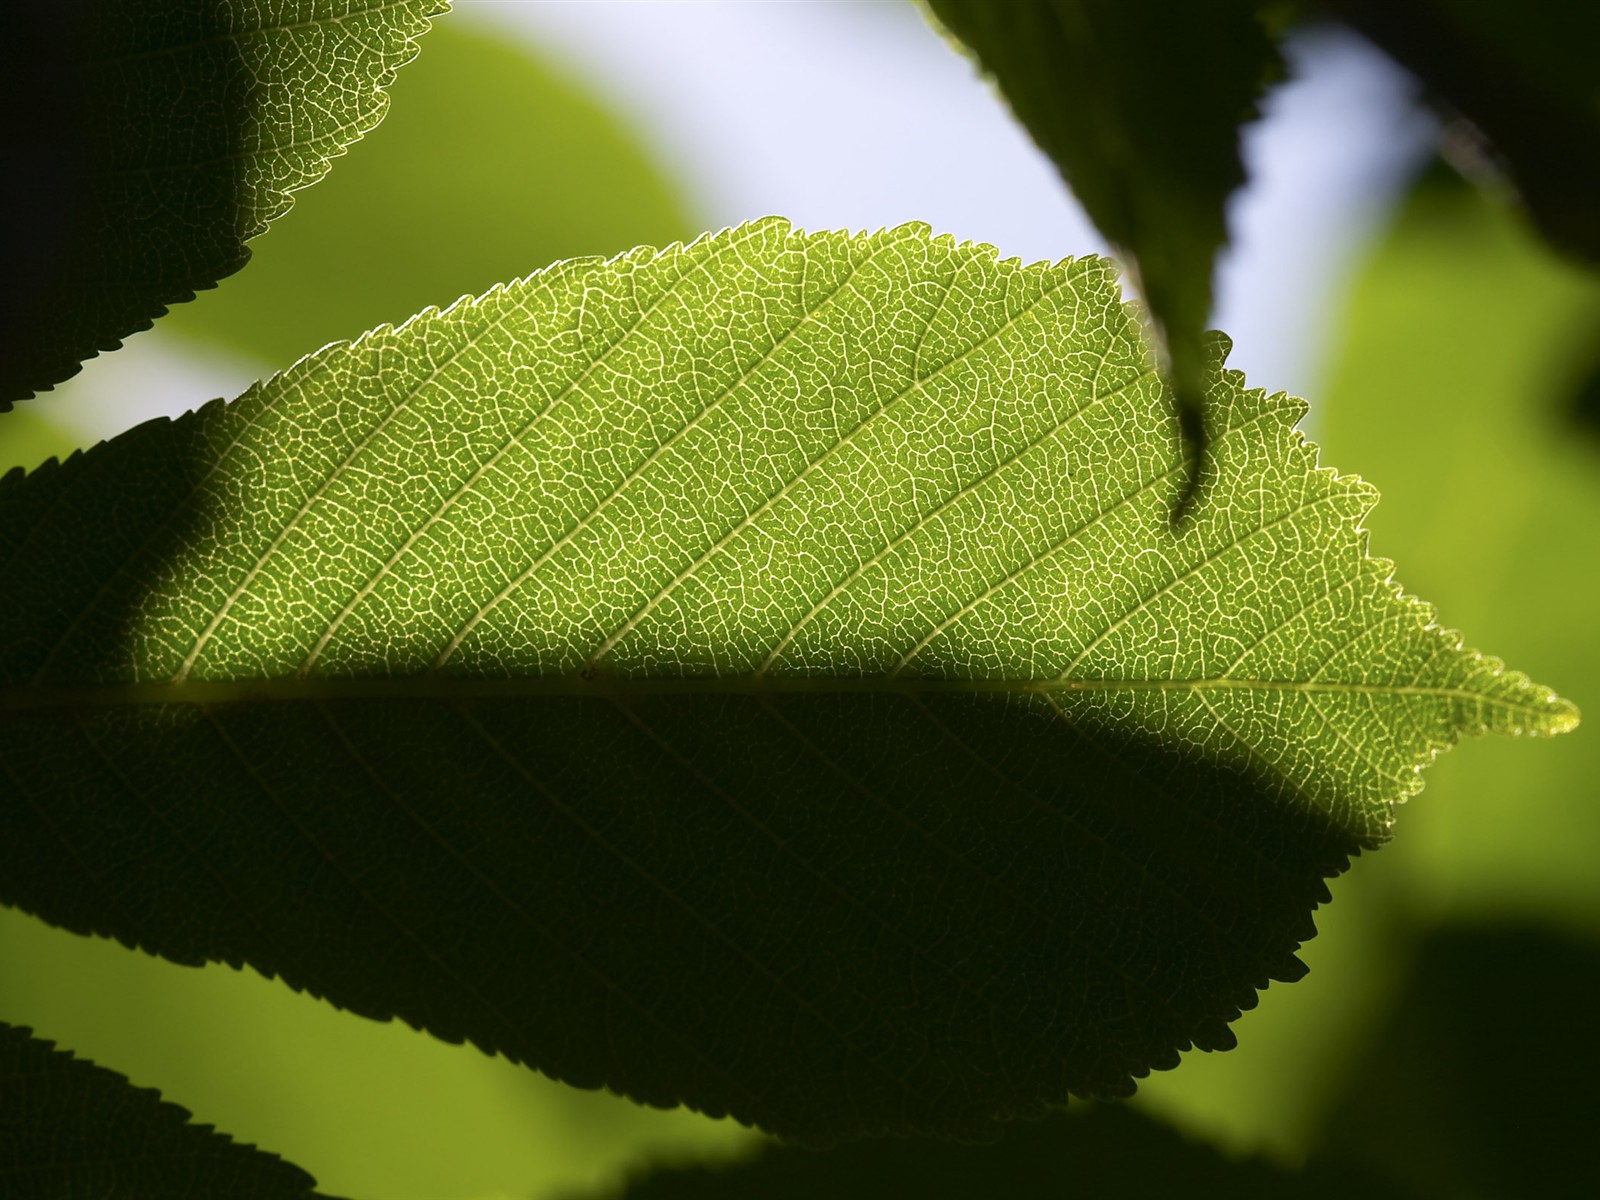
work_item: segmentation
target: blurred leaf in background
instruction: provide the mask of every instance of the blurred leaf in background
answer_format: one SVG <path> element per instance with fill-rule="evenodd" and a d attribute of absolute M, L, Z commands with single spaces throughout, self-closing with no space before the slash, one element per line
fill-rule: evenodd
<path fill-rule="evenodd" d="M 1429 101 L 1452 126 L 1447 140 L 1453 163 L 1473 177 L 1502 176 L 1515 187 L 1527 212 L 1550 243 L 1577 261 L 1600 267 L 1600 55 L 1600 5 L 1579 3 L 1528 3 L 1524 0 L 1320 0 L 1320 5 L 1376 42 L 1419 79 Z"/>
<path fill-rule="evenodd" d="M 7 996 L 7 1017 L 130 1076 L 245 1141 L 266 1145 L 311 1170 L 332 1193 L 397 1200 L 538 1194 L 602 1183 L 645 1154 L 727 1155 L 755 1140 L 741 1128 L 681 1111 L 659 1113 L 604 1094 L 560 1087 L 525 1069 L 391 1025 L 359 1020 L 259 976 L 218 966 L 186 971 L 99 939 L 78 938 L 9 910 L 0 911 L 0 992 Z M 598 99 L 524 48 L 477 34 L 457 16 L 438 23 L 393 89 L 392 115 L 255 243 L 251 265 L 161 322 L 170 346 L 222 344 L 280 369 L 322 345 L 575 255 L 608 255 L 645 242 L 660 245 L 695 232 L 673 181 L 658 170 L 648 150 Z M 74 447 L 72 435 L 32 412 L 7 414 L 6 459 L 29 466 Z"/>
<path fill-rule="evenodd" d="M 81 439 L 63 425 L 33 408 L 22 407 L 5 414 L 5 438 L 0 443 L 0 474 L 15 465 L 30 469 L 51 456 L 64 457 L 80 446 Z"/>

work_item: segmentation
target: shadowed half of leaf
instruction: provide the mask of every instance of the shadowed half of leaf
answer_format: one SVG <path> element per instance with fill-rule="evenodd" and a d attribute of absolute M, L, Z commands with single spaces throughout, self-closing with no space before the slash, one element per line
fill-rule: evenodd
<path fill-rule="evenodd" d="M 315 1181 L 303 1171 L 273 1155 L 239 1143 L 208 1126 L 190 1124 L 190 1114 L 148 1089 L 135 1088 L 122 1076 L 61 1051 L 22 1028 L 0 1023 L 0 1187 L 11 1200 L 84 1196 L 240 1197 L 244 1200 L 316 1200 Z"/>
<path fill-rule="evenodd" d="M 337 156 L 381 120 L 388 104 L 383 89 L 416 53 L 416 41 L 447 0 L 90 0 L 86 3 L 30 6 L 7 19 L 1 65 L 14 94 L 5 97 L 15 112 L 0 129 L 8 192 L 0 246 L 0 410 L 78 372 L 79 365 L 241 267 L 250 256 L 245 244 L 291 207 L 292 193 L 321 179 Z"/>
<path fill-rule="evenodd" d="M 1212 367 L 1212 479 L 1183 538 L 1169 530 L 1170 490 L 1185 470 L 1147 347 L 1107 265 L 1095 259 L 1026 267 L 913 225 L 871 235 L 801 234 L 771 218 L 680 247 L 561 264 L 480 298 L 324 350 L 234 403 L 143 426 L 87 454 L 0 480 L 0 900 L 181 960 L 248 961 L 345 1006 L 508 1054 L 567 1080 L 734 1116 L 813 1143 L 882 1131 L 972 1132 L 1076 1094 L 1116 1096 L 1186 1046 L 1227 1047 L 1229 1022 L 1270 978 L 1291 979 L 1326 877 L 1387 835 L 1394 803 L 1419 786 L 1418 768 L 1464 731 L 1556 732 L 1576 722 L 1573 708 L 1443 632 L 1364 550 L 1369 486 L 1322 469 L 1293 427 L 1303 408 Z"/>

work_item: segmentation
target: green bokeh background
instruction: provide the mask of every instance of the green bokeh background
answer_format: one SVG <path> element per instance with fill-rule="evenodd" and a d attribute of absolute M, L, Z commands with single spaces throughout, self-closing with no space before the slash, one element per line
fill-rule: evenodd
<path fill-rule="evenodd" d="M 1384 498 L 1369 520 L 1374 551 L 1397 560 L 1399 580 L 1437 605 L 1441 621 L 1600 715 L 1600 437 L 1573 422 L 1573 400 L 1600 342 L 1600 279 L 1554 259 L 1517 215 L 1430 174 L 1356 272 L 1312 419 L 1326 462 L 1377 482 Z M 103 941 L 73 937 L 7 910 L 0 913 L 0 988 L 6 1016 L 165 1093 L 227 1131 L 298 1161 L 331 1193 L 386 1200 L 572 1196 L 656 1158 L 728 1157 L 758 1143 L 736 1126 L 557 1086 L 530 1072 L 404 1028 L 357 1019 L 246 971 L 180 969 Z M 1394 843 L 1341 878 L 1304 955 L 1312 975 L 1294 986 L 1274 985 L 1238 1025 L 1239 1049 L 1224 1055 L 1189 1054 L 1182 1068 L 1147 1081 L 1136 1104 L 1235 1152 L 1264 1152 L 1292 1165 L 1325 1150 L 1393 1175 L 1401 1162 L 1467 1162 L 1498 1137 L 1517 1150 L 1515 1122 L 1445 1122 L 1427 1079 L 1448 1077 L 1441 1060 L 1412 1062 L 1406 1089 L 1383 1089 L 1370 1053 L 1406 995 L 1414 963 L 1439 934 L 1514 921 L 1586 953 L 1600 943 L 1600 736 L 1591 724 L 1549 744 L 1495 740 L 1461 746 L 1429 770 L 1427 790 L 1401 812 Z M 172 344 L 221 345 L 282 367 L 323 344 L 565 258 L 678 239 L 697 231 L 670 177 L 605 105 L 546 62 L 446 20 L 394 86 L 391 116 L 260 240 L 248 268 L 162 322 Z M 1498 1067 L 1549 1014 L 1532 1001 L 1494 1029 L 1501 1056 L 1447 1040 L 1427 1052 L 1469 1065 L 1494 1096 Z M 71 446 L 40 405 L 10 416 L 0 453 L 28 465 Z M 1528 965 L 1487 949 L 1478 965 L 1498 987 Z M 1599 1126 L 1595 1099 L 1575 1088 L 1559 1102 Z M 1383 1134 L 1348 1116 L 1354 1105 L 1381 1117 Z M 1385 1108 L 1384 1090 L 1411 1098 Z"/>

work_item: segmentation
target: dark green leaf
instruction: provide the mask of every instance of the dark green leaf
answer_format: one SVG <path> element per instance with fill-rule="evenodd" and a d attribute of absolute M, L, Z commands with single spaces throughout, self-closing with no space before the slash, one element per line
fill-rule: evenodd
<path fill-rule="evenodd" d="M 0 148 L 8 192 L 0 289 L 0 409 L 71 376 L 80 364 L 241 267 L 250 256 L 245 244 L 291 206 L 291 193 L 322 178 L 337 155 L 382 119 L 388 102 L 383 89 L 416 53 L 415 41 L 447 0 L 91 0 L 81 4 L 18 5 L 0 19 L 0 74 L 7 80 L 9 116 Z"/>
<path fill-rule="evenodd" d="M 1185 1045 L 1229 1046 L 1227 1024 L 1270 978 L 1293 978 L 1325 877 L 1383 838 L 1423 764 L 1465 732 L 1556 733 L 1577 724 L 1573 707 L 1462 645 L 1364 553 L 1369 486 L 1316 467 L 1293 401 L 1250 391 L 1212 359 L 1213 480 L 1181 539 L 1168 527 L 1169 490 L 1184 468 L 1140 329 L 1102 261 L 1024 266 L 913 225 L 872 235 L 800 234 L 768 219 L 682 247 L 565 263 L 485 296 L 317 353 L 234 404 L 139 428 L 94 451 L 0 485 L 0 900 L 185 961 L 246 961 L 353 1008 L 498 1050 L 571 1081 L 726 1113 L 814 1142 L 878 1131 L 974 1131 L 1074 1093 L 1117 1096 Z"/>
<path fill-rule="evenodd" d="M 1253 117 L 1260 90 L 1282 70 L 1276 49 L 1256 18 L 1253 0 L 1174 5 L 1154 0 L 926 0 L 941 22 L 970 49 L 1042 149 L 1050 155 L 1100 230 L 1128 256 L 1169 354 L 1170 370 L 1188 440 L 1203 443 L 1200 405 L 1206 356 L 1203 332 L 1211 307 L 1213 261 L 1226 239 L 1225 200 L 1246 178 L 1239 152 L 1238 126 Z"/>
<path fill-rule="evenodd" d="M 0 1022 L 0 1192 L 9 1200 L 60 1200 L 77 1197 L 115 1197 L 119 1200 L 211 1200 L 222 1196 L 242 1200 L 312 1200 L 316 1180 L 276 1156 L 239 1143 L 208 1126 L 191 1124 L 189 1112 L 160 1098 L 154 1090 L 135 1088 L 122 1076 L 61 1051 L 22 1028 Z"/>

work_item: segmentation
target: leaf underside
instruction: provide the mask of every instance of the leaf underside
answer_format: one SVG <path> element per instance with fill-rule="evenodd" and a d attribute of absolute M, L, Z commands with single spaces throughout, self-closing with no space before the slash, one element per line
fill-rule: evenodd
<path fill-rule="evenodd" d="M 973 1133 L 1077 1094 L 1114 1097 L 1186 1046 L 1229 1046 L 1228 1024 L 1270 978 L 1292 978 L 1327 877 L 1386 836 L 1395 802 L 1419 787 L 1418 768 L 1464 731 L 1558 732 L 1577 720 L 1569 704 L 1458 644 L 1364 552 L 1368 485 L 1316 468 L 1295 401 L 1254 392 L 1212 361 L 1210 483 L 1181 537 L 1166 516 L 1185 468 L 1139 326 L 1101 260 L 1024 266 L 912 225 L 871 235 L 801 234 L 770 218 L 668 250 L 564 263 L 484 296 L 324 350 L 248 393 L 0 484 L 0 901 L 177 959 L 247 962 L 347 1007 L 499 1051 L 572 1082 L 726 1114 L 814 1144 L 880 1131 Z"/>
<path fill-rule="evenodd" d="M 190 1124 L 190 1113 L 161 1099 L 156 1091 L 134 1087 L 122 1076 L 61 1051 L 22 1028 L 0 1022 L 0 1189 L 10 1200 L 52 1200 L 65 1196 L 155 1196 L 200 1200 L 223 1196 L 254 1200 L 315 1200 L 315 1181 L 303 1171 L 273 1155 L 239 1143 L 208 1126 Z"/>
<path fill-rule="evenodd" d="M 86 5 L 45 6 L 21 18 L 6 66 L 26 75 L 28 111 L 37 114 L 37 136 L 21 133 L 9 140 L 8 184 L 22 191 L 10 198 L 0 344 L 0 409 L 73 375 L 83 360 L 121 345 L 121 339 L 243 266 L 250 254 L 245 244 L 291 207 L 292 193 L 321 179 L 337 155 L 380 122 L 389 103 L 383 90 L 416 52 L 415 42 L 447 0 L 94 0 Z"/>

